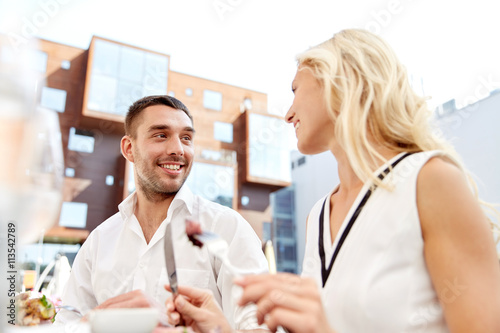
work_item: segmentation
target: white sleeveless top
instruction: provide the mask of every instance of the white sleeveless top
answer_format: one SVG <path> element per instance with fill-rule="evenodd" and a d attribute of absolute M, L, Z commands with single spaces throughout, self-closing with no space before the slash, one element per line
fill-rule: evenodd
<path fill-rule="evenodd" d="M 389 191 L 380 187 L 373 192 L 361 211 L 340 250 L 325 285 L 321 290 L 323 304 L 331 325 L 338 333 L 373 332 L 379 333 L 424 332 L 428 333 L 449 332 L 445 324 L 443 312 L 436 293 L 433 288 L 423 255 L 423 241 L 416 201 L 416 184 L 418 174 L 422 167 L 431 157 L 445 154 L 438 151 L 429 151 L 410 155 L 405 158 L 385 177 L 384 182 L 393 184 L 393 190 Z M 325 198 L 323 239 L 326 269 L 329 266 L 333 253 L 348 222 L 369 188 L 369 184 L 365 184 L 349 211 L 333 243 L 330 238 L 330 193 L 316 203 L 309 214 L 306 245 L 302 275 L 314 278 L 320 287 L 322 286 L 322 266 L 318 247 L 319 231 L 319 218 Z M 377 171 L 376 176 L 404 154 L 395 157 Z"/>

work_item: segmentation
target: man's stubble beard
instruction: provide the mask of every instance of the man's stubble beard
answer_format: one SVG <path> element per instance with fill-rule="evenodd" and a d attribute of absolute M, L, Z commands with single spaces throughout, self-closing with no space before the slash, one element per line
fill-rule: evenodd
<path fill-rule="evenodd" d="M 161 202 L 167 199 L 174 197 L 178 192 L 185 182 L 189 173 L 183 178 L 179 185 L 169 189 L 170 188 L 165 189 L 166 185 L 167 186 L 171 187 L 162 183 L 156 179 L 156 175 L 151 172 L 146 172 L 145 177 L 143 177 L 137 173 L 137 182 L 138 186 L 148 201 L 155 202 Z"/>

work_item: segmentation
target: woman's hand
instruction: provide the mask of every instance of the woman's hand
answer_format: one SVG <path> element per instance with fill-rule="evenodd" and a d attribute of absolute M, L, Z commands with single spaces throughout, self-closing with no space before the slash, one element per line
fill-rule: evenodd
<path fill-rule="evenodd" d="M 318 288 L 314 280 L 287 273 L 281 273 L 274 275 L 262 275 L 246 276 L 235 280 L 235 284 L 240 285 L 243 289 L 243 294 L 238 305 L 242 306 L 251 303 L 257 304 L 257 318 L 259 324 L 265 323 L 272 332 L 276 331 L 279 325 L 285 328 L 290 332 L 319 332 L 323 333 L 328 332 L 334 332 L 329 326 L 327 317 L 324 311 Z"/>
<path fill-rule="evenodd" d="M 196 332 L 206 333 L 213 332 L 213 330 L 218 329 L 217 332 L 228 333 L 233 332 L 221 309 L 213 297 L 211 291 L 185 286 L 178 286 L 179 295 L 174 299 L 171 297 L 166 301 L 167 315 L 169 319 L 169 323 L 173 325 L 178 325 L 182 317 L 186 326 L 190 327 Z M 165 289 L 171 292 L 170 286 L 166 285 Z"/>

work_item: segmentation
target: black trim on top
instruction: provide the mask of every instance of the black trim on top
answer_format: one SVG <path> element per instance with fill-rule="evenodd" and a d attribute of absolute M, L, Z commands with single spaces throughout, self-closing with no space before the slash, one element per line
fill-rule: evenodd
<path fill-rule="evenodd" d="M 329 198 L 329 196 L 324 200 L 319 219 L 319 253 L 322 264 L 322 282 L 324 287 L 332 269 L 333 265 L 340 250 L 353 225 L 368 200 L 373 192 L 378 187 L 374 183 L 373 186 L 369 188 L 353 214 L 341 236 L 331 259 L 328 269 L 326 269 L 325 261 L 324 240 L 324 210 L 326 202 Z M 397 164 L 412 153 L 406 153 L 394 162 L 381 173 L 377 176 L 381 180 L 383 180 Z"/>

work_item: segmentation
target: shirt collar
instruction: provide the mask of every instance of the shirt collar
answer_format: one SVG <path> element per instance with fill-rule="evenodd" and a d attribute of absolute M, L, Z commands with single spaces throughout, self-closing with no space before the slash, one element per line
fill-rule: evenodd
<path fill-rule="evenodd" d="M 185 183 L 178 192 L 174 198 L 169 208 L 169 212 L 172 212 L 183 204 L 185 205 L 188 210 L 190 215 L 193 213 L 194 199 L 194 195 Z M 126 199 L 119 204 L 118 208 L 120 213 L 123 220 L 127 220 L 129 218 L 134 214 L 135 208 L 137 201 L 137 195 L 135 191 L 126 198 Z"/>
<path fill-rule="evenodd" d="M 118 208 L 122 218 L 122 220 L 126 220 L 131 216 L 134 214 L 135 208 L 137 201 L 137 195 L 135 191 L 132 193 L 124 200 L 119 204 Z"/>
<path fill-rule="evenodd" d="M 194 205 L 194 195 L 186 184 L 184 184 L 178 192 L 174 198 L 169 208 L 169 213 L 172 212 L 183 204 L 185 205 L 188 210 L 190 215 L 192 214 Z"/>

